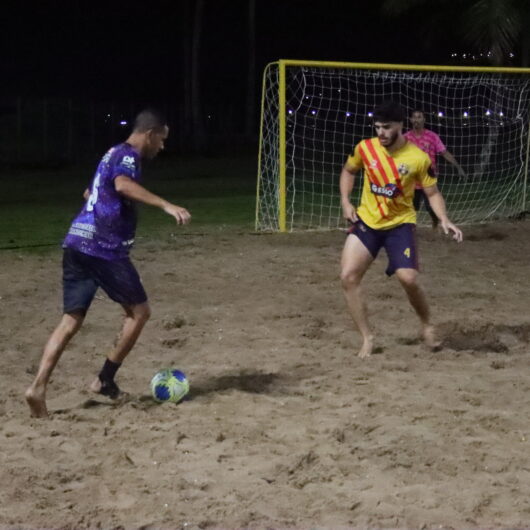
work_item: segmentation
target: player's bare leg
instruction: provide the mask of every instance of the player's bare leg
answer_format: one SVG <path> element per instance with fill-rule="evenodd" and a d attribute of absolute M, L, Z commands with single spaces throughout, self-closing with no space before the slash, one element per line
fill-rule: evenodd
<path fill-rule="evenodd" d="M 364 275 L 373 261 L 373 257 L 361 241 L 354 235 L 349 235 L 346 240 L 342 254 L 341 267 L 341 280 L 344 293 L 351 316 L 361 335 L 362 339 L 362 344 L 358 356 L 362 358 L 369 357 L 373 350 L 373 336 L 370 330 L 367 315 L 367 311 L 362 292 L 361 281 Z"/>
<path fill-rule="evenodd" d="M 108 355 L 108 359 L 114 363 L 120 365 L 129 353 L 135 344 L 145 324 L 150 316 L 150 308 L 148 302 L 131 306 L 123 306 L 125 313 L 125 317 L 123 325 L 117 341 L 113 349 Z M 103 384 L 99 376 L 90 384 L 90 390 L 96 393 L 102 393 Z M 110 397 L 119 397 L 112 394 Z"/>
<path fill-rule="evenodd" d="M 67 344 L 80 328 L 85 316 L 81 313 L 72 313 L 70 314 L 64 314 L 59 324 L 52 333 L 45 346 L 37 374 L 32 384 L 25 392 L 25 397 L 30 408 L 31 415 L 34 417 L 48 417 L 48 413 L 45 399 L 47 386 L 52 373 L 57 363 Z"/>
<path fill-rule="evenodd" d="M 422 336 L 427 347 L 433 351 L 439 349 L 441 345 L 441 341 L 437 340 L 434 327 L 430 322 L 430 312 L 425 293 L 418 280 L 418 272 L 414 269 L 401 268 L 396 270 L 396 275 L 404 289 L 412 306 L 420 319 L 422 327 Z"/>

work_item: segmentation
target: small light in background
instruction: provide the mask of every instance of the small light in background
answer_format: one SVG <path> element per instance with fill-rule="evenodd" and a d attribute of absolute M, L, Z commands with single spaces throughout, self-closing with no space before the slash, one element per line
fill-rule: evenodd
<path fill-rule="evenodd" d="M 122 126 L 126 126 L 127 125 L 127 121 L 126 120 L 122 120 L 118 123 Z"/>
<path fill-rule="evenodd" d="M 444 115 L 445 114 L 441 111 L 439 111 L 437 115 L 439 116 L 437 117 L 443 117 Z"/>

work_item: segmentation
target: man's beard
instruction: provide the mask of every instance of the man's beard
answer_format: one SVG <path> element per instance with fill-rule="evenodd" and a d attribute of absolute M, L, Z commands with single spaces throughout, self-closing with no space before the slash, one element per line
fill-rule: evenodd
<path fill-rule="evenodd" d="M 387 148 L 393 146 L 395 143 L 398 137 L 399 136 L 397 132 L 394 132 L 390 137 L 386 146 Z"/>

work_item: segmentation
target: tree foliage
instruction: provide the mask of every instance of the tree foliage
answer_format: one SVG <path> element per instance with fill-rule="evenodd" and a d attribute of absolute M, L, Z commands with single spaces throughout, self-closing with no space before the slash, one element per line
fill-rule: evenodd
<path fill-rule="evenodd" d="M 530 0 L 461 0 L 457 3 L 453 0 L 384 0 L 382 6 L 382 13 L 391 16 L 403 15 L 409 12 L 424 10 L 426 23 L 432 29 L 443 30 L 439 23 L 440 15 L 446 20 L 446 24 L 451 23 L 456 24 L 463 40 L 479 52 L 483 52 L 494 65 L 501 65 L 507 61 L 515 49 L 520 50 L 521 64 L 525 67 L 529 62 L 530 44 L 530 34 L 525 30 L 530 22 Z M 428 24 L 434 20 L 434 24 Z"/>

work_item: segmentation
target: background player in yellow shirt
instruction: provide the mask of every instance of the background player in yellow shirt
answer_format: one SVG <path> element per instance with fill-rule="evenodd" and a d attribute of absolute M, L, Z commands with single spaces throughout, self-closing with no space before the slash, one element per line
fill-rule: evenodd
<path fill-rule="evenodd" d="M 361 280 L 382 247 L 386 250 L 389 262 L 386 272 L 389 276 L 396 274 L 421 322 L 423 340 L 433 350 L 441 345 L 436 339 L 434 329 L 430 321 L 430 312 L 425 294 L 418 280 L 418 265 L 415 235 L 416 213 L 413 204 L 414 190 L 417 182 L 422 186 L 432 208 L 438 218 L 445 234 L 451 233 L 456 242 L 462 242 L 463 234 L 447 217 L 444 199 L 437 187 L 436 180 L 430 173 L 430 160 L 427 154 L 407 140 L 402 132 L 405 115 L 402 108 L 396 102 L 385 102 L 375 110 L 373 118 L 377 137 L 361 141 L 347 160 L 340 175 L 340 187 L 343 216 L 352 223 L 342 254 L 341 269 L 341 279 L 349 311 L 362 336 L 362 344 L 358 357 L 368 357 L 373 352 L 373 336 L 370 329 L 361 288 Z M 360 205 L 356 210 L 350 199 L 356 176 L 362 168 L 364 172 L 364 181 Z"/>

